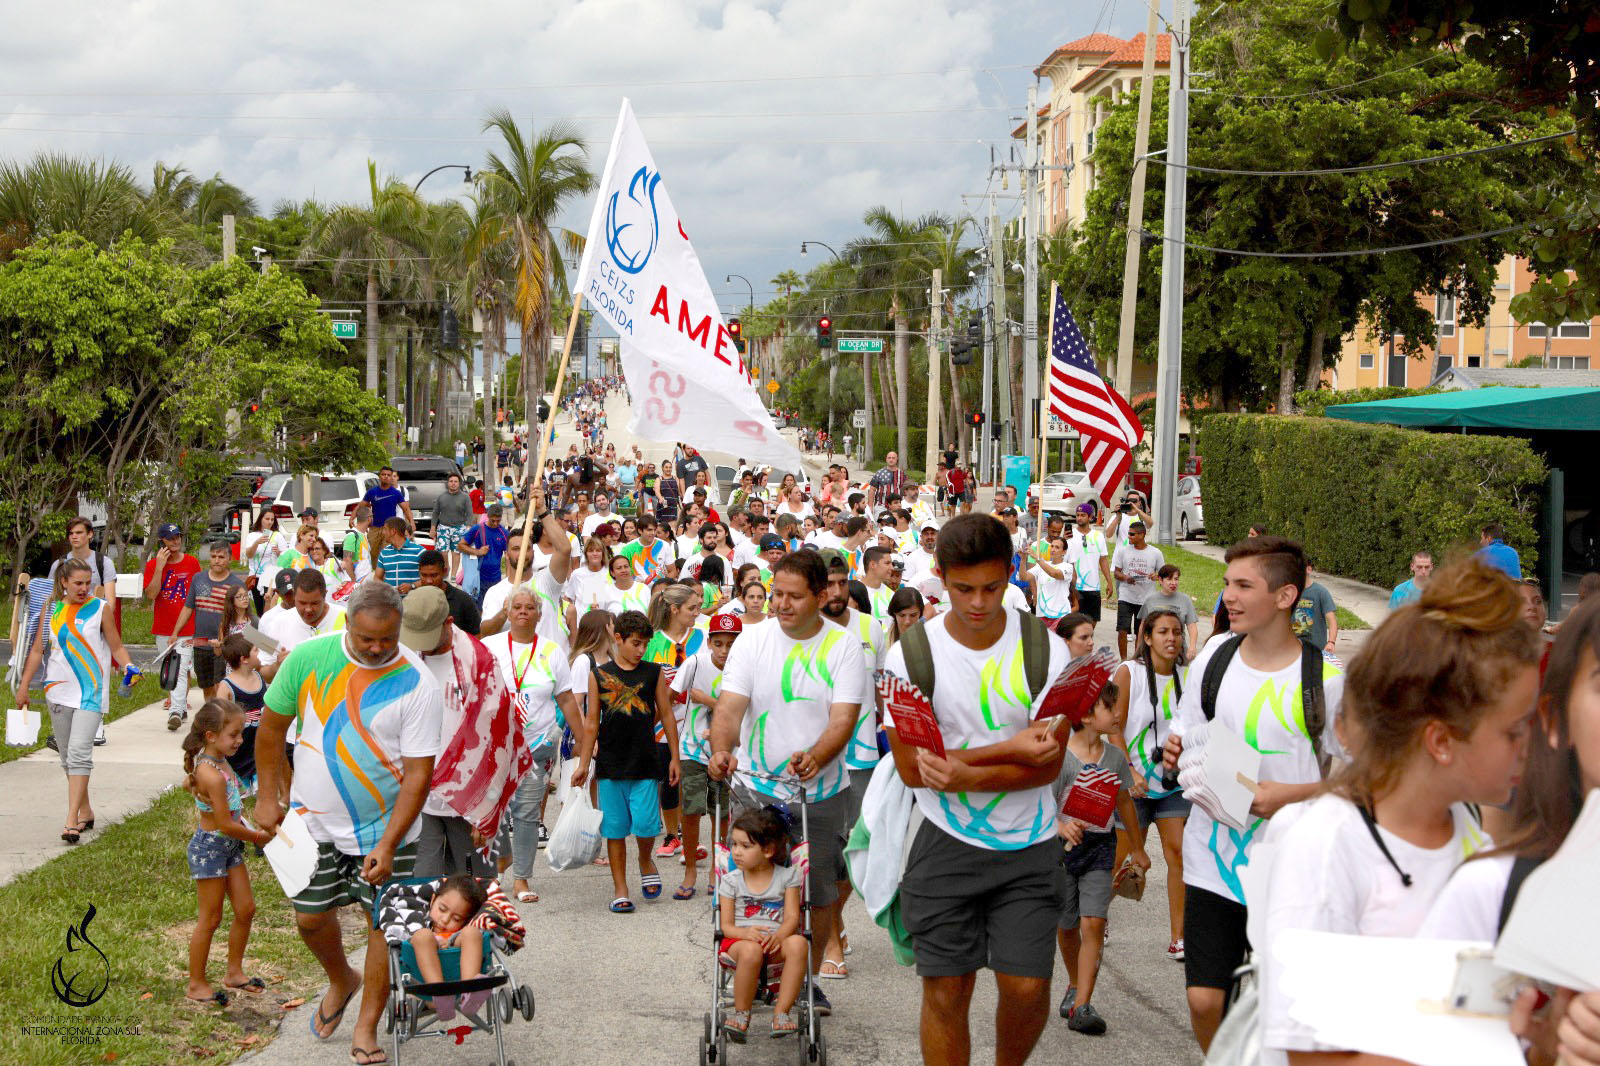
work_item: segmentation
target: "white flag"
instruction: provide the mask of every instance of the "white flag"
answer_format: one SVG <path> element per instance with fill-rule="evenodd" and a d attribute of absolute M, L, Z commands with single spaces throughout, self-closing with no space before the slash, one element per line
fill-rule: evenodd
<path fill-rule="evenodd" d="M 798 472 L 801 454 L 778 433 L 726 326 L 711 289 L 627 101 L 623 99 L 574 290 L 620 333 L 623 370 L 633 399 L 634 415 L 630 430 L 651 440 L 687 442 L 702 450 L 721 451 Z"/>

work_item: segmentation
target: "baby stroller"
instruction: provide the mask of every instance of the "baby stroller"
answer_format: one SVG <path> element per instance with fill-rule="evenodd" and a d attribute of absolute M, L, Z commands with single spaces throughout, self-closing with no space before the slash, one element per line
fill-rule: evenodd
<path fill-rule="evenodd" d="M 458 1045 L 473 1031 L 491 1031 L 495 1036 L 499 1066 L 511 1066 L 505 1055 L 501 1026 L 510 1022 L 517 1011 L 530 1023 L 535 1013 L 534 997 L 530 987 L 518 983 L 506 964 L 507 957 L 522 947 L 527 932 L 517 912 L 495 880 L 481 879 L 489 898 L 468 927 L 479 931 L 484 940 L 482 975 L 461 980 L 459 947 L 440 948 L 439 955 L 445 981 L 434 984 L 426 983 L 418 971 L 410 937 L 425 925 L 433 895 L 446 878 L 399 879 L 386 883 L 380 893 L 373 923 L 388 943 L 391 992 L 384 1025 L 394 1038 L 393 1064 L 400 1066 L 402 1045 L 415 1037 L 453 1037 Z M 491 995 L 477 1012 L 460 1011 L 449 1025 L 438 1020 L 431 1005 L 432 996 L 455 996 L 487 991 Z"/>
<path fill-rule="evenodd" d="M 715 840 L 711 864 L 711 938 L 714 976 L 710 1011 L 704 1015 L 699 1058 L 700 1066 L 715 1066 L 727 1062 L 728 1034 L 724 1027 L 725 1014 L 733 1006 L 733 980 L 737 967 L 721 950 L 722 938 L 717 881 L 732 868 L 731 852 L 722 829 L 725 817 L 731 823 L 731 812 L 723 810 L 720 795 L 712 804 L 712 833 Z M 741 769 L 730 791 L 733 812 L 776 803 L 772 797 L 754 791 L 737 779 L 758 779 L 776 785 L 779 793 L 793 810 L 782 814 L 786 821 L 797 816 L 800 827 L 800 842 L 789 849 L 789 864 L 801 867 L 802 917 L 799 932 L 807 941 L 806 973 L 811 974 L 812 955 L 819 948 L 813 943 L 807 877 L 809 866 L 809 829 L 805 787 L 795 778 L 769 775 Z M 813 1008 L 813 981 L 809 975 L 792 1010 L 798 1025 L 798 1060 L 801 1066 L 827 1066 L 827 1053 L 819 1016 Z M 755 1006 L 771 1006 L 776 999 L 783 961 L 767 960 L 758 982 Z"/>

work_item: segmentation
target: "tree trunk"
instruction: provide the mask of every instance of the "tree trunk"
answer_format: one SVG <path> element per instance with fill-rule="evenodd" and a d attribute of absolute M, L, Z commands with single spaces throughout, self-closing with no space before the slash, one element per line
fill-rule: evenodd
<path fill-rule="evenodd" d="M 1293 341 L 1285 339 L 1280 346 L 1280 372 L 1277 402 L 1277 413 L 1281 415 L 1292 414 L 1294 410 L 1293 403 L 1293 395 L 1295 391 L 1297 353 Z"/>
<path fill-rule="evenodd" d="M 1314 326 L 1310 339 L 1308 368 L 1306 378 L 1306 389 L 1311 390 L 1321 389 L 1324 370 L 1324 350 L 1328 330 L 1325 322 L 1320 322 Z"/>
<path fill-rule="evenodd" d="M 874 409 L 874 377 L 872 365 L 875 358 L 865 352 L 862 356 L 863 392 L 863 405 L 867 413 L 868 430 L 862 432 L 866 435 L 867 455 L 873 456 L 875 451 L 872 435 L 875 431 L 876 420 Z"/>
<path fill-rule="evenodd" d="M 896 387 L 895 406 L 897 425 L 897 449 L 902 461 L 906 463 L 909 452 L 909 397 L 910 351 L 911 342 L 908 318 L 897 297 L 892 307 L 895 335 L 895 355 Z"/>
<path fill-rule="evenodd" d="M 457 431 L 457 426 L 447 418 L 441 417 L 447 407 L 446 401 L 448 384 L 448 373 L 449 361 L 442 354 L 436 363 L 430 408 L 437 413 L 429 421 L 429 433 L 436 437 L 440 436 L 440 428 L 447 423 L 451 434 Z"/>
<path fill-rule="evenodd" d="M 1010 338 L 1009 354 L 1006 366 L 1012 398 L 1011 408 L 1013 425 L 1009 427 L 1011 441 L 1020 441 L 1021 435 L 1018 429 L 1030 415 L 1024 407 L 1022 375 L 1015 369 L 1021 365 L 1022 356 L 1022 338 L 1014 336 Z"/>
<path fill-rule="evenodd" d="M 391 337 L 386 352 L 386 379 L 385 390 L 387 403 L 393 408 L 397 406 L 398 398 L 399 372 L 397 366 L 397 357 L 395 339 Z"/>
<path fill-rule="evenodd" d="M 366 285 L 365 329 L 366 333 L 366 389 L 377 396 L 379 388 L 379 319 L 378 286 L 375 270 L 369 269 Z"/>

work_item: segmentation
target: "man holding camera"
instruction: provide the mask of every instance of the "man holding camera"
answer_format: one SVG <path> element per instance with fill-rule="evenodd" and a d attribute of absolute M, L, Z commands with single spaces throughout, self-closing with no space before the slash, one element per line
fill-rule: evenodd
<path fill-rule="evenodd" d="M 1117 510 L 1108 515 L 1104 527 L 1104 533 L 1111 555 L 1130 540 L 1130 526 L 1135 522 L 1143 522 L 1147 530 L 1155 525 L 1148 509 L 1148 501 L 1144 494 L 1130 487 L 1126 492 Z"/>

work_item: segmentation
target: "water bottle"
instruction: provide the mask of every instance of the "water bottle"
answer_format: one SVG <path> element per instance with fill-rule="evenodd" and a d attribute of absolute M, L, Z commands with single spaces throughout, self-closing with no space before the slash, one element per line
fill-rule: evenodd
<path fill-rule="evenodd" d="M 136 665 L 130 663 L 125 668 L 122 682 L 119 688 L 119 695 L 124 697 L 128 696 L 136 680 L 142 673 Z"/>

